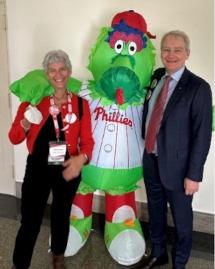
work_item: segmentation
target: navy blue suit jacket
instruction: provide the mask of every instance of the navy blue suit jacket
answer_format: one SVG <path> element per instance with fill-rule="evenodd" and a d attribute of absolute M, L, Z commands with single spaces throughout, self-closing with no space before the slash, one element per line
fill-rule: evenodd
<path fill-rule="evenodd" d="M 195 181 L 202 181 L 204 164 L 210 147 L 212 127 L 212 96 L 210 87 L 208 83 L 185 68 L 181 78 L 178 83 L 166 107 L 157 138 L 158 156 L 158 162 L 160 177 L 163 185 L 167 188 L 171 190 L 183 189 L 184 182 L 184 178 L 187 177 Z M 143 113 L 143 139 L 145 136 L 145 124 L 148 108 L 148 100 L 146 100 Z M 165 68 L 155 70 L 152 81 L 156 79 L 159 80 L 165 73 Z"/>

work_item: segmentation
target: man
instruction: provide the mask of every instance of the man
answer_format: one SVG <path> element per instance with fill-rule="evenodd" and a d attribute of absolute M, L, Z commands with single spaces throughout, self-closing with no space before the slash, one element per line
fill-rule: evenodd
<path fill-rule="evenodd" d="M 212 98 L 209 84 L 201 78 L 193 74 L 185 67 L 185 63 L 188 58 L 190 53 L 189 40 L 188 36 L 182 31 L 172 31 L 165 34 L 161 41 L 161 59 L 165 68 L 156 70 L 152 79 L 151 88 L 148 94 L 148 99 L 145 104 L 143 114 L 143 137 L 145 141 L 145 149 L 143 158 L 144 178 L 148 202 L 150 237 L 152 247 L 151 254 L 147 260 L 144 268 L 153 268 L 159 265 L 168 263 L 168 257 L 166 245 L 167 203 L 169 203 L 172 214 L 176 232 L 176 237 L 174 245 L 172 249 L 172 259 L 173 269 L 184 269 L 190 255 L 192 240 L 192 224 L 193 220 L 192 203 L 194 193 L 198 191 L 200 182 L 202 181 L 203 168 L 209 150 L 211 138 L 212 110 Z"/>

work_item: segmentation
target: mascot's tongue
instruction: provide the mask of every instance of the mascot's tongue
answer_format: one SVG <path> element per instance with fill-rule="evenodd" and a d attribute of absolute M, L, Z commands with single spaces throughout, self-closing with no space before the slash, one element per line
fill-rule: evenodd
<path fill-rule="evenodd" d="M 121 88 L 117 88 L 116 93 L 116 99 L 118 104 L 121 105 L 124 103 L 123 93 L 123 89 Z"/>

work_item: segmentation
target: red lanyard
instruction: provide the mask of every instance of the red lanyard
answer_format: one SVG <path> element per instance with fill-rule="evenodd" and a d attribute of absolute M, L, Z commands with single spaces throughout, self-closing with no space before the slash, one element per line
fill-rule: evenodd
<path fill-rule="evenodd" d="M 57 105 L 55 104 L 53 96 L 50 97 L 50 105 L 49 112 L 53 119 L 54 126 L 56 134 L 57 141 L 59 141 L 60 135 L 60 131 L 64 131 L 68 128 L 71 121 L 72 115 L 72 105 L 71 96 L 68 92 L 67 94 L 67 101 L 68 119 L 69 119 L 67 124 L 60 130 L 57 118 L 57 116 L 60 112 L 60 111 Z"/>

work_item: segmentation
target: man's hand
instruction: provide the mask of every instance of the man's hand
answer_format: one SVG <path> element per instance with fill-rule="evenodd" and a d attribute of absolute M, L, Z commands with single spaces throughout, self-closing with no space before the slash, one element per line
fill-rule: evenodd
<path fill-rule="evenodd" d="M 192 179 L 186 178 L 185 177 L 184 184 L 185 194 L 188 195 L 192 195 L 199 190 L 199 182 L 191 180 Z"/>
<path fill-rule="evenodd" d="M 81 169 L 86 162 L 87 160 L 84 154 L 81 154 L 77 156 L 72 156 L 62 164 L 65 168 L 63 171 L 63 176 L 66 181 L 69 181 L 79 176 Z"/>

